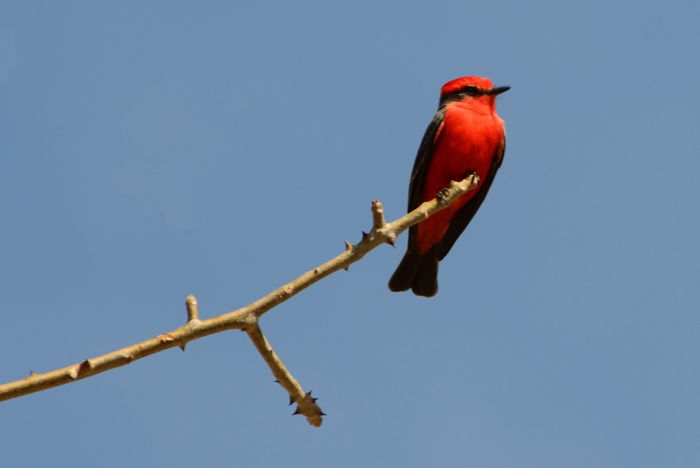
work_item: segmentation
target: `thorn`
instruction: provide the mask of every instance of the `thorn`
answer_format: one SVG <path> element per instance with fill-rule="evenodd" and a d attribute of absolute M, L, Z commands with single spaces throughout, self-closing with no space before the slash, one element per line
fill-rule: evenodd
<path fill-rule="evenodd" d="M 346 241 L 344 241 L 345 245 L 345 250 L 347 251 L 352 250 L 353 246 L 350 242 Z"/>
<path fill-rule="evenodd" d="M 179 345 L 179 347 L 184 353 L 186 349 L 186 343 Z"/>
<path fill-rule="evenodd" d="M 30 377 L 33 376 L 37 375 L 32 369 L 31 371 L 30 369 L 29 374 Z"/>
<path fill-rule="evenodd" d="M 322 411 L 321 410 L 319 414 L 322 416 L 326 416 L 327 414 Z"/>
<path fill-rule="evenodd" d="M 393 239 L 387 239 L 386 242 L 387 243 L 393 247 L 395 248 L 396 247 L 395 242 Z"/>
<path fill-rule="evenodd" d="M 289 402 L 288 406 L 291 406 L 294 402 L 295 404 L 295 400 L 293 396 L 291 395 L 289 395 Z"/>
<path fill-rule="evenodd" d="M 369 234 L 364 231 L 360 231 L 362 232 L 362 241 L 365 241 L 369 236 Z"/>
<path fill-rule="evenodd" d="M 301 414 L 299 407 L 297 405 L 297 407 L 293 413 L 291 414 L 293 415 L 297 415 Z"/>
<path fill-rule="evenodd" d="M 315 403 L 318 399 L 319 398 L 311 398 L 311 401 Z"/>

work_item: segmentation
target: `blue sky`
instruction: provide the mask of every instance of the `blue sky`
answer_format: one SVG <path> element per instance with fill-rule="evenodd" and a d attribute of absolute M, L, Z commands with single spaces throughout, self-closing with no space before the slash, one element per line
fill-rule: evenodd
<path fill-rule="evenodd" d="M 293 2 L 7 2 L 0 5 L 0 208 L 4 222 L 0 237 L 0 290 L 3 299 L 0 380 L 7 381 L 73 363 L 158 334 L 184 323 L 184 296 L 196 293 L 203 316 L 219 314 L 246 304 L 336 254 L 371 224 L 369 200 L 382 199 L 389 219 L 403 215 L 410 169 L 422 134 L 436 107 L 439 86 L 458 75 L 483 75 L 513 89 L 499 98 L 499 113 L 507 123 L 508 147 L 504 164 L 480 213 L 441 266 L 439 296 L 430 300 L 387 291 L 386 284 L 404 249 L 382 246 L 346 272 L 336 274 L 267 314 L 261 325 L 281 357 L 305 387 L 314 391 L 328 417 L 319 431 L 291 413 L 286 397 L 244 334 L 233 332 L 216 335 L 80 382 L 2 403 L 0 429 L 3 466 L 40 467 L 62 461 L 76 467 L 168 466 L 445 467 L 684 467 L 700 465 L 700 401 L 698 283 L 700 275 L 697 111 L 700 100 L 698 2 Z"/>

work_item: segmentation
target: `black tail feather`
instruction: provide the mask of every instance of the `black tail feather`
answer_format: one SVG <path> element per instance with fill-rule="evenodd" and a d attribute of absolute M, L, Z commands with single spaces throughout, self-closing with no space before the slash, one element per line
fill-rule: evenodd
<path fill-rule="evenodd" d="M 433 297 L 437 292 L 438 286 L 437 281 L 438 265 L 438 261 L 433 250 L 432 250 L 423 256 L 419 267 L 413 279 L 412 286 L 412 290 L 417 296 Z"/>
<path fill-rule="evenodd" d="M 389 289 L 396 292 L 411 289 L 416 295 L 428 297 L 434 296 L 437 292 L 437 281 L 438 261 L 435 255 L 434 249 L 422 254 L 410 251 L 407 251 L 399 265 L 389 281 Z"/>
<path fill-rule="evenodd" d="M 390 290 L 396 292 L 410 290 L 414 277 L 421 263 L 422 256 L 416 252 L 407 251 L 391 278 L 388 285 Z"/>

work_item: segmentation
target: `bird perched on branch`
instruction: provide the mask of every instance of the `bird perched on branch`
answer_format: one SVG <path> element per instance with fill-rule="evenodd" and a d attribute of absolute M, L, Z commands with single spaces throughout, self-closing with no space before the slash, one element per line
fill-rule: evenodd
<path fill-rule="evenodd" d="M 390 280 L 389 287 L 392 291 L 403 291 L 411 289 L 416 295 L 430 297 L 437 293 L 438 262 L 445 257 L 480 207 L 502 162 L 505 149 L 505 129 L 503 120 L 495 113 L 495 97 L 508 90 L 508 86 L 494 87 L 492 81 L 484 77 L 467 76 L 450 81 L 441 88 L 439 107 L 424 135 L 415 160 L 409 186 L 408 211 L 412 211 L 422 203 L 432 199 L 453 180 L 461 180 L 473 173 L 478 174 L 479 182 L 476 188 L 466 193 L 448 207 L 420 223 L 410 228 L 407 251 Z"/>

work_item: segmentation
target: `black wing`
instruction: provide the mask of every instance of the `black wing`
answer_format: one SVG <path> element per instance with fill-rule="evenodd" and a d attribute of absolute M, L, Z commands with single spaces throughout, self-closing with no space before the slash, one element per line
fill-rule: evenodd
<path fill-rule="evenodd" d="M 499 168 L 501 164 L 505 150 L 505 138 L 497 150 L 493 163 L 486 178 L 482 183 L 475 196 L 468 201 L 457 213 L 452 220 L 445 234 L 441 240 L 436 246 L 436 256 L 438 260 L 441 260 L 447 255 L 457 239 L 466 228 L 484 200 Z"/>
<path fill-rule="evenodd" d="M 433 155 L 436 142 L 436 138 L 443 123 L 446 110 L 446 106 L 441 106 L 428 126 L 421 142 L 414 164 L 410 180 L 408 202 L 408 212 L 410 212 L 419 206 L 422 202 L 422 196 L 424 181 Z M 415 246 L 417 230 L 417 224 L 410 228 L 409 232 L 408 251 L 413 251 Z"/>

